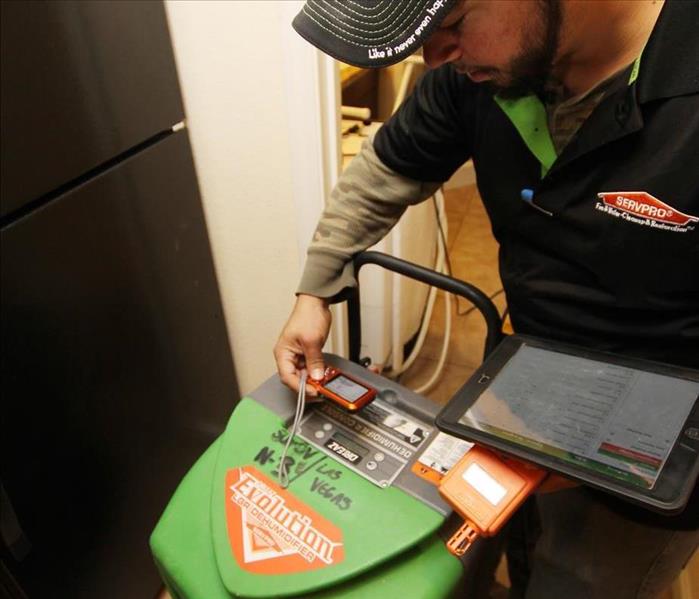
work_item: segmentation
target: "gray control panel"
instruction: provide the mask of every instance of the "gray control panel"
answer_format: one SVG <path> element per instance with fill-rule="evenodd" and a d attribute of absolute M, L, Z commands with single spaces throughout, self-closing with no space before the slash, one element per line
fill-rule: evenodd
<path fill-rule="evenodd" d="M 302 423 L 299 435 L 313 445 L 378 486 L 387 487 L 393 482 L 431 433 L 432 428 L 403 412 L 381 399 L 377 399 L 356 414 L 350 414 L 325 401 L 313 407 Z"/>
<path fill-rule="evenodd" d="M 367 383 L 378 390 L 378 398 L 356 414 L 350 414 L 328 401 L 307 405 L 299 436 L 320 450 L 330 459 L 343 464 L 379 487 L 397 487 L 444 515 L 451 513 L 451 509 L 439 496 L 436 486 L 415 475 L 411 469 L 412 465 L 435 444 L 439 444 L 439 435 L 433 423 L 440 406 L 400 385 L 345 359 L 329 354 L 324 354 L 325 362 Z M 296 405 L 296 394 L 282 384 L 276 374 L 248 395 L 277 414 L 289 425 L 293 419 Z"/>

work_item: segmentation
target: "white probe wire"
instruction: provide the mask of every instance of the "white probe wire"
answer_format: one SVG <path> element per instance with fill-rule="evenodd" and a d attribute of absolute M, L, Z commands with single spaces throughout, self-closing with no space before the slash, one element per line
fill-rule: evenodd
<path fill-rule="evenodd" d="M 305 401 L 307 374 L 305 369 L 301 374 L 297 399 L 296 410 L 294 420 L 291 429 L 288 429 L 288 437 L 280 459 L 279 472 L 279 476 L 280 486 L 285 489 L 289 486 L 289 476 L 286 461 L 288 452 L 294 437 L 298 431 L 305 407 Z"/>

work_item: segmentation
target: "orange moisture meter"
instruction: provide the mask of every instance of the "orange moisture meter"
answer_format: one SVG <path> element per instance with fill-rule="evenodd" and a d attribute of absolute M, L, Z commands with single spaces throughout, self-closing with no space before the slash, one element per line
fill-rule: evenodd
<path fill-rule="evenodd" d="M 458 557 L 462 556 L 478 536 L 494 536 L 524 501 L 538 486 L 546 476 L 546 472 L 538 467 L 510 458 L 500 456 L 489 450 L 475 445 L 464 456 L 443 478 L 438 488 L 440 494 L 464 520 L 464 525 L 447 541 L 447 547 L 450 552 Z"/>
<path fill-rule="evenodd" d="M 333 367 L 326 367 L 323 380 L 316 380 L 309 377 L 306 381 L 319 392 L 318 393 L 337 404 L 346 410 L 352 412 L 356 412 L 372 401 L 376 397 L 377 391 L 365 383 L 361 382 Z"/>

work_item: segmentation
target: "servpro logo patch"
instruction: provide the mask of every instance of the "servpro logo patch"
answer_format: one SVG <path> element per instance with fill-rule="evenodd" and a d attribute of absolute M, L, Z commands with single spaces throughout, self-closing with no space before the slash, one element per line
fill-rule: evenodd
<path fill-rule="evenodd" d="M 229 470 L 226 475 L 225 486 L 226 520 L 229 540 L 233 554 L 242 569 L 258 574 L 284 574 L 312 570 L 339 563 L 344 559 L 343 538 L 341 530 L 259 472 L 252 465 Z"/>
<path fill-rule="evenodd" d="M 694 223 L 699 222 L 699 217 L 686 214 L 677 210 L 646 192 L 605 192 L 596 194 L 600 200 L 596 204 L 596 209 L 618 218 L 637 224 L 670 231 L 683 233 L 695 229 Z"/>

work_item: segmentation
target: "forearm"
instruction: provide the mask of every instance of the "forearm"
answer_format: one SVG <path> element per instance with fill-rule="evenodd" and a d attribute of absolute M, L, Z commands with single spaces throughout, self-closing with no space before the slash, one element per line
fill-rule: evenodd
<path fill-rule="evenodd" d="M 417 181 L 396 173 L 381 162 L 374 150 L 371 140 L 366 140 L 360 151 L 341 176 L 321 217 L 308 250 L 306 265 L 297 293 L 313 295 L 335 301 L 341 299 L 344 291 L 357 285 L 351 261 L 353 256 L 371 246 L 384 237 L 396 223 L 408 207 L 430 197 L 441 184 Z"/>

